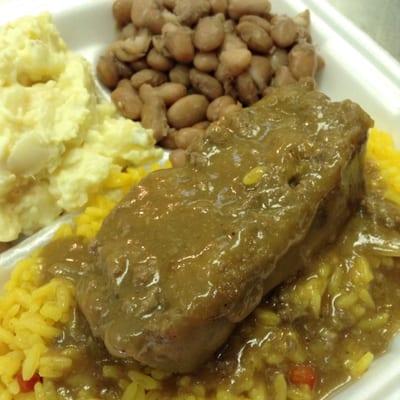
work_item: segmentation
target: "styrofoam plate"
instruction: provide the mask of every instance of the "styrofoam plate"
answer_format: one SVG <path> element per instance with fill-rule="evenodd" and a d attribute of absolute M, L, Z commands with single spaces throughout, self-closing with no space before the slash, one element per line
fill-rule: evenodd
<path fill-rule="evenodd" d="M 396 141 L 400 146 L 400 65 L 372 40 L 341 15 L 324 0 L 272 0 L 274 12 L 293 15 L 307 8 L 312 12 L 312 35 L 319 51 L 326 61 L 326 67 L 320 76 L 320 88 L 333 99 L 338 100 L 349 98 L 359 103 L 375 120 L 377 126 L 390 132 L 395 136 Z M 37 0 L 29 2 L 25 0 L 0 0 L 0 25 L 24 15 L 32 15 L 47 11 L 51 12 L 62 35 L 72 50 L 79 52 L 94 65 L 99 53 L 114 39 L 116 32 L 111 13 L 112 0 Z M 359 380 L 347 386 L 338 393 L 331 397 L 332 400 L 400 400 L 400 336 L 392 344 L 388 352 L 375 361 L 369 371 Z M 35 248 L 48 241 L 56 229 L 57 224 L 42 231 L 10 250 L 0 254 L 0 288 L 8 277 L 11 269 L 17 260 L 24 257 Z"/>

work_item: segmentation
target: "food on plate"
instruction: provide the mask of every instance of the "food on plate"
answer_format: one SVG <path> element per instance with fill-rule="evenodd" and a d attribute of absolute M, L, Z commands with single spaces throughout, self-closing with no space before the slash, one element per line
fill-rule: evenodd
<path fill-rule="evenodd" d="M 101 343 L 95 340 L 76 303 L 76 290 L 71 280 L 74 270 L 70 264 L 96 233 L 102 220 L 112 208 L 113 202 L 101 195 L 75 221 L 74 226 L 64 225 L 47 249 L 41 250 L 18 264 L 0 301 L 1 364 L 8 368 L 0 368 L 0 394 L 7 399 L 17 399 L 17 392 L 38 400 L 83 399 L 192 399 L 240 400 L 251 399 L 321 399 L 337 387 L 363 374 L 377 355 L 384 351 L 393 335 L 400 327 L 400 304 L 398 294 L 400 239 L 399 234 L 382 226 L 376 225 L 368 214 L 353 217 L 337 241 L 309 260 L 301 273 L 285 283 L 264 299 L 251 315 L 239 325 L 229 340 L 207 364 L 194 373 L 174 375 L 141 365 L 131 360 L 111 357 Z M 399 191 L 393 178 L 400 174 L 398 159 L 400 152 L 394 148 L 388 135 L 373 129 L 367 146 L 366 163 L 375 166 L 380 176 L 382 200 L 400 208 Z M 129 173 L 115 174 L 106 185 L 126 191 L 144 175 L 145 171 L 131 169 Z M 368 171 L 363 174 L 368 188 L 374 177 Z M 379 151 L 383 140 L 385 151 Z M 71 248 L 62 245 L 70 242 Z"/>
<path fill-rule="evenodd" d="M 113 14 L 120 30 L 118 39 L 110 45 L 98 61 L 97 72 L 100 81 L 112 91 L 113 101 L 123 115 L 136 121 L 141 121 L 146 128 L 153 129 L 157 141 L 165 148 L 180 150 L 171 154 L 171 161 L 180 165 L 190 143 L 198 136 L 204 135 L 206 129 L 193 126 L 202 121 L 214 122 L 226 114 L 239 111 L 242 107 L 252 105 L 270 91 L 271 86 L 277 87 L 306 79 L 314 79 L 324 64 L 312 43 L 310 32 L 310 15 L 308 9 L 292 18 L 285 15 L 272 14 L 269 0 L 244 0 L 200 1 L 178 0 L 169 1 L 115 0 L 113 4 Z M 158 112 L 149 118 L 147 108 L 143 106 L 150 92 L 159 97 Z M 183 113 L 175 110 L 175 105 L 193 102 L 192 106 L 186 105 Z M 192 95 L 202 96 L 201 104 L 195 103 Z M 197 134 L 188 135 L 186 128 L 196 128 Z M 226 104 L 229 98 L 229 106 L 221 108 L 215 104 Z"/>
<path fill-rule="evenodd" d="M 224 119 L 208 130 L 206 138 L 191 149 L 190 161 L 184 168 L 167 170 L 151 174 L 132 190 L 104 222 L 91 251 L 93 265 L 78 282 L 77 299 L 94 335 L 103 339 L 108 350 L 116 357 L 131 357 L 146 365 L 170 372 L 192 372 L 208 360 L 227 339 L 236 325 L 250 314 L 268 291 L 297 272 L 310 257 L 336 238 L 338 232 L 358 206 L 362 193 L 361 154 L 371 120 L 358 105 L 350 102 L 334 103 L 304 84 L 280 89 L 250 108 Z"/>
<path fill-rule="evenodd" d="M 81 57 L 69 51 L 56 29 L 49 15 L 42 15 L 37 17 L 27 17 L 0 28 L 0 226 L 0 242 L 9 242 L 18 238 L 20 234 L 29 235 L 53 221 L 63 212 L 76 211 L 86 204 L 88 199 L 113 171 L 132 165 L 139 165 L 158 158 L 161 150 L 155 148 L 152 133 L 136 123 L 121 117 L 112 104 L 102 102 L 97 96 L 89 64 Z"/>
<path fill-rule="evenodd" d="M 46 185 L 49 193 L 57 174 L 65 173 L 62 193 L 54 201 L 63 213 L 60 201 L 82 201 L 83 211 L 58 229 L 51 241 L 17 263 L 0 297 L 0 400 L 320 400 L 350 380 L 360 377 L 400 329 L 400 302 L 399 297 L 400 259 L 400 154 L 389 135 L 372 128 L 372 120 L 355 102 L 334 102 L 314 89 L 313 78 L 320 63 L 310 42 L 307 12 L 293 18 L 270 15 L 269 0 L 116 0 L 112 9 L 121 29 L 123 45 L 106 54 L 98 66 L 98 72 L 113 91 L 112 98 L 125 116 L 141 122 L 153 131 L 118 115 L 114 106 L 98 102 L 86 62 L 68 51 L 47 15 L 21 20 L 2 29 L 0 36 L 0 98 L 5 132 L 2 171 L 15 174 L 18 185 L 6 201 L 22 199 L 30 170 L 31 185 Z M 162 150 L 154 148 L 155 141 L 174 150 L 170 157 L 175 169 L 156 163 L 145 168 L 139 165 L 157 158 Z M 235 93 L 227 93 L 227 84 L 214 73 L 223 63 L 234 76 Z M 91 182 L 92 172 L 107 157 L 107 173 Z M 267 66 L 275 71 L 272 87 L 267 87 Z M 80 151 L 88 152 L 87 165 L 81 165 Z M 255 105 L 263 85 L 265 97 Z M 79 174 L 68 171 L 79 164 Z M 79 155 L 65 163 L 75 151 Z M 0 259 L 7 262 L 7 252 Z"/>

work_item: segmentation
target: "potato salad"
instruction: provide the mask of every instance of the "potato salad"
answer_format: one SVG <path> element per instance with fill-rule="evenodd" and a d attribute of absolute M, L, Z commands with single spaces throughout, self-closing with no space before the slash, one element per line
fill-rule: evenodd
<path fill-rule="evenodd" d="M 95 191 L 114 169 L 121 169 L 131 165 L 137 166 L 159 158 L 162 150 L 154 148 L 153 131 L 144 129 L 140 124 L 121 117 L 111 103 L 101 101 L 97 96 L 89 64 L 80 56 L 71 52 L 60 36 L 49 14 L 24 18 L 0 28 L 0 226 L 0 243 L 16 240 L 21 234 L 29 235 L 56 219 L 61 213 L 77 210 L 86 204 L 89 196 Z"/>

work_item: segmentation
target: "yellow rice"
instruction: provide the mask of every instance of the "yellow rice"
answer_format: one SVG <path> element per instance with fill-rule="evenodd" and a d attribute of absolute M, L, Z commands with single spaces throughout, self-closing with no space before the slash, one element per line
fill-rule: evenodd
<path fill-rule="evenodd" d="M 400 205 L 400 151 L 395 147 L 393 138 L 389 133 L 383 132 L 375 128 L 370 130 L 367 146 L 367 159 L 373 161 L 378 168 L 381 176 L 386 187 L 386 191 L 385 195 L 386 199 L 391 201 L 397 205 Z"/>
<path fill-rule="evenodd" d="M 45 284 L 40 283 L 40 260 L 38 251 L 16 266 L 0 300 L 0 400 L 58 400 L 55 380 L 68 372 L 73 364 L 74 354 L 67 349 L 56 354 L 49 350 L 52 342 L 60 332 L 61 327 L 69 320 L 76 304 L 74 287 L 68 280 L 56 278 Z M 375 309 L 374 300 L 370 294 L 369 288 L 374 276 L 374 269 L 379 262 L 372 265 L 370 260 L 360 256 L 355 259 L 350 272 L 338 267 L 335 257 L 322 258 L 312 275 L 302 278 L 285 293 L 287 301 L 295 303 L 298 309 L 317 319 L 321 313 L 322 295 L 340 293 L 336 303 L 337 307 L 350 310 L 360 329 L 374 329 L 385 324 L 390 316 L 386 313 L 376 313 L 373 318 L 362 318 L 366 311 Z M 74 224 L 62 226 L 54 237 L 59 238 L 77 235 L 92 239 L 99 229 L 103 220 L 121 197 L 148 173 L 142 168 L 130 168 L 126 171 L 114 170 L 105 183 L 100 194 L 93 195 L 86 209 L 75 219 Z M 120 366 L 106 365 L 103 369 L 103 376 L 115 381 L 122 390 L 121 400 L 160 400 L 165 398 L 161 391 L 161 382 L 169 376 L 161 371 L 149 369 L 123 371 Z M 388 134 L 372 128 L 367 148 L 367 158 L 376 164 L 386 185 L 386 198 L 400 206 L 400 151 L 395 149 L 392 139 Z M 308 387 L 294 387 L 287 382 L 284 374 L 279 373 L 274 378 L 270 387 L 250 381 L 243 382 L 243 391 L 246 395 L 235 396 L 222 386 L 218 389 L 214 398 L 218 400 L 250 399 L 255 400 L 312 400 L 312 394 Z M 371 352 L 352 348 L 348 352 L 354 356 L 342 362 L 352 376 L 357 378 L 366 371 L 375 357 Z M 192 381 L 189 375 L 177 378 L 178 393 L 174 398 L 181 400 L 204 400 L 207 394 L 203 386 Z M 254 315 L 258 324 L 279 330 L 281 323 L 280 316 L 267 307 L 260 306 Z M 259 350 L 264 364 L 271 366 L 278 365 L 283 359 L 286 350 L 267 343 Z M 24 380 L 28 380 L 37 372 L 44 378 L 42 383 L 36 383 L 33 393 L 21 393 L 15 375 L 21 371 Z M 298 343 L 289 355 L 291 363 L 303 363 L 306 357 L 295 332 L 289 332 L 292 343 Z M 76 400 L 92 399 L 91 394 L 82 390 Z M 342 290 L 349 282 L 353 282 L 351 290 Z M 381 262 L 390 263 L 390 259 Z"/>

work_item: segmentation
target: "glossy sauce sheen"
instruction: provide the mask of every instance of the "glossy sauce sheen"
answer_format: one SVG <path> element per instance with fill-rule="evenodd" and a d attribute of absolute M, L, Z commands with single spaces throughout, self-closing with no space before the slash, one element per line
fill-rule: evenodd
<path fill-rule="evenodd" d="M 104 222 L 93 247 L 95 262 L 92 270 L 80 279 L 77 294 L 78 302 L 95 336 L 102 338 L 110 353 L 119 357 L 132 357 L 143 364 L 173 372 L 191 372 L 211 357 L 227 339 L 236 324 L 250 314 L 268 291 L 302 266 L 292 261 L 306 258 L 332 240 L 357 204 L 362 194 L 360 156 L 371 119 L 353 102 L 332 103 L 327 97 L 305 85 L 294 85 L 289 88 L 280 88 L 272 95 L 240 113 L 222 120 L 208 131 L 208 137 L 191 148 L 191 162 L 184 168 L 160 171 L 151 174 L 132 190 Z M 246 185 L 245 179 L 254 168 L 261 170 L 258 180 Z"/>
<path fill-rule="evenodd" d="M 199 385 L 205 388 L 206 398 L 213 398 L 218 389 L 229 390 L 234 395 L 242 395 L 248 385 L 264 385 L 271 388 L 277 372 L 285 374 L 295 365 L 294 354 L 300 349 L 305 352 L 305 364 L 315 367 L 317 383 L 311 398 L 321 399 L 351 378 L 345 366 L 351 356 L 347 350 L 350 343 L 363 354 L 367 350 L 377 354 L 383 351 L 400 325 L 400 295 L 398 284 L 400 277 L 400 263 L 380 267 L 370 287 L 370 293 L 375 302 L 376 309 L 367 311 L 365 318 L 374 317 L 377 311 L 390 310 L 391 318 L 382 326 L 374 330 L 360 331 L 350 314 L 338 313 L 334 300 L 342 294 L 336 293 L 331 297 L 325 294 L 320 317 L 298 314 L 302 307 L 288 303 L 288 296 L 302 280 L 312 279 L 319 274 L 318 265 L 321 259 L 334 264 L 333 272 L 337 269 L 348 271 L 351 267 L 351 260 L 360 255 L 377 260 L 379 256 L 400 255 L 400 234 L 377 225 L 369 218 L 358 216 L 352 219 L 337 242 L 323 251 L 321 255 L 311 260 L 300 276 L 286 283 L 260 304 L 255 312 L 239 325 L 228 341 L 215 357 L 193 374 L 187 376 L 191 383 L 187 390 Z M 73 382 L 82 382 L 93 397 L 116 400 L 121 398 L 121 391 L 116 382 L 111 384 L 110 379 L 103 376 L 103 367 L 111 365 L 117 369 L 122 377 L 130 370 L 140 370 L 141 366 L 129 359 L 118 359 L 111 356 L 100 341 L 94 338 L 84 317 L 76 308 L 72 317 L 53 346 L 53 351 L 61 352 L 67 348 L 77 351 L 72 370 L 56 384 L 65 399 L 75 399 L 80 389 L 75 387 Z M 47 246 L 41 253 L 45 282 L 52 276 L 64 277 L 75 281 L 87 271 L 89 265 L 82 261 L 80 252 L 84 246 L 79 238 L 70 238 L 56 241 Z M 177 375 L 164 380 L 160 388 L 163 399 L 174 399 L 181 391 L 179 383 L 181 377 Z M 281 321 L 277 326 L 263 323 L 258 315 L 266 310 L 280 316 Z M 266 357 L 273 355 L 283 357 L 277 366 L 268 362 Z"/>
<path fill-rule="evenodd" d="M 185 306 L 184 313 L 175 313 L 173 323 L 193 309 L 190 321 L 194 323 L 209 315 L 206 306 L 210 303 L 212 312 L 220 296 L 225 299 L 232 292 L 221 290 L 232 281 L 232 291 L 242 288 L 236 281 L 249 276 L 239 263 L 226 265 L 225 271 L 232 280 L 219 283 L 205 265 L 196 264 L 208 276 L 211 287 L 222 291 L 213 297 L 211 292 L 201 298 L 203 281 L 190 274 L 191 261 L 201 260 L 202 253 L 196 250 L 199 243 L 206 252 L 214 246 L 222 252 L 236 242 L 246 256 L 249 242 L 241 242 L 248 222 L 257 232 L 262 229 L 272 243 L 283 237 L 258 223 L 260 204 L 272 197 L 270 223 L 284 221 L 285 207 L 275 207 L 283 200 L 291 201 L 292 207 L 313 214 L 301 201 L 307 199 L 303 185 L 311 171 L 315 180 L 310 181 L 314 188 L 320 180 L 331 189 L 316 207 L 309 206 L 316 214 L 307 226 L 307 234 L 280 259 L 264 284 L 267 291 L 285 279 L 286 283 L 264 299 L 252 314 L 239 324 L 229 339 L 208 362 L 186 377 L 190 385 L 183 389 L 180 375 L 173 375 L 161 382 L 159 399 L 171 399 L 200 387 L 205 388 L 202 397 L 213 399 L 219 390 L 229 390 L 234 395 L 248 397 L 250 388 L 265 386 L 269 396 L 274 394 L 274 380 L 279 372 L 288 378 L 290 369 L 297 364 L 311 365 L 316 371 L 316 384 L 312 398 L 322 398 L 333 389 L 349 380 L 348 361 L 367 352 L 380 353 L 400 325 L 399 266 L 386 261 L 377 269 L 381 259 L 400 255 L 400 239 L 398 233 L 381 228 L 368 218 L 355 216 L 337 241 L 338 227 L 348 219 L 362 192 L 359 159 L 364 134 L 356 130 L 369 125 L 369 120 L 355 105 L 339 103 L 325 109 L 327 99 L 319 93 L 309 96 L 315 111 L 312 117 L 291 118 L 291 112 L 299 107 L 298 99 L 308 91 L 298 88 L 288 94 L 287 107 L 283 117 L 269 115 L 262 107 L 239 121 L 228 120 L 224 122 L 235 137 L 225 137 L 221 127 L 215 128 L 219 135 L 213 136 L 194 150 L 191 167 L 199 178 L 193 181 L 186 169 L 174 170 L 177 180 L 172 188 L 173 180 L 162 170 L 134 190 L 106 221 L 96 243 L 88 245 L 76 237 L 55 241 L 42 251 L 44 281 L 59 275 L 79 284 L 81 306 L 86 301 L 97 313 L 97 324 L 89 324 L 78 308 L 54 345 L 54 352 L 62 352 L 66 348 L 77 352 L 71 370 L 56 384 L 63 399 L 76 398 L 79 388 L 85 386 L 88 394 L 97 398 L 120 399 L 122 392 L 118 379 L 113 381 L 103 375 L 103 366 L 115 367 L 121 380 L 127 379 L 127 370 L 140 370 L 147 374 L 151 371 L 130 358 L 113 357 L 102 344 L 105 325 L 120 319 L 120 325 L 109 332 L 115 340 L 127 344 L 123 333 L 144 335 L 153 317 L 162 333 L 162 323 L 166 324 L 169 333 L 172 325 L 157 317 L 157 313 L 173 306 L 175 312 Z M 336 300 L 347 293 L 354 284 L 346 274 L 350 274 L 355 260 L 362 255 L 375 268 L 373 281 L 368 288 L 376 306 L 366 310 L 362 318 L 375 318 L 377 314 L 390 310 L 390 319 L 375 330 L 361 330 L 350 311 L 342 312 Z M 291 156 L 311 143 L 311 137 L 296 140 L 294 132 L 285 143 L 274 138 L 266 147 L 260 146 L 265 156 L 258 152 L 258 143 L 250 133 L 254 126 L 272 125 L 287 120 L 291 122 L 279 131 L 282 136 L 299 124 L 299 129 L 310 126 L 309 136 L 320 128 L 338 136 L 327 152 L 313 148 L 311 153 L 305 152 L 308 168 L 298 170 L 301 162 L 290 163 L 291 157 L 283 158 L 283 147 Z M 290 297 L 299 285 L 319 277 L 321 263 L 331 263 L 330 275 L 342 270 L 345 286 L 339 293 L 324 293 L 318 318 L 304 311 L 303 306 Z M 263 175 L 269 186 L 243 186 L 243 176 L 257 164 L 261 166 L 267 165 L 274 168 Z M 286 237 L 294 242 L 299 236 L 303 221 L 297 220 Z M 332 172 L 341 161 L 340 173 L 325 174 L 312 170 L 325 163 Z M 221 149 L 226 150 L 231 160 L 239 160 L 246 166 L 242 171 L 239 165 L 229 168 Z M 203 186 L 210 161 L 218 163 L 219 169 L 206 178 L 214 184 Z M 185 208 L 177 222 L 170 215 L 181 206 L 180 195 L 185 198 Z M 238 305 L 248 309 L 248 304 L 232 295 L 232 302 L 238 302 L 230 316 L 237 315 Z M 265 312 L 278 316 L 279 322 L 269 324 L 265 322 Z M 205 209 L 214 217 L 206 225 L 200 222 Z M 361 139 L 350 143 L 353 148 L 345 147 L 344 138 L 348 136 Z M 248 134 L 256 149 L 241 146 Z M 298 277 L 287 280 L 288 276 L 300 268 L 304 269 Z M 240 209 L 235 202 L 238 197 L 249 201 Z M 224 260 L 224 255 L 216 252 L 209 259 Z M 163 194 L 163 198 L 150 198 L 153 190 Z M 269 153 L 270 149 L 283 162 L 279 165 Z M 227 271 L 228 266 L 240 269 L 241 275 Z M 182 270 L 184 279 L 174 282 L 181 275 L 168 276 Z M 253 219 L 240 219 L 239 210 Z M 232 217 L 233 208 L 239 208 L 238 217 Z M 273 109 L 276 104 L 272 98 L 267 109 Z M 193 199 L 200 186 L 202 197 Z M 297 390 L 288 380 L 288 390 Z M 256 274 L 256 280 L 263 276 L 264 270 Z M 159 267 L 159 260 L 169 264 Z M 197 343 L 201 350 L 208 347 Z M 305 101 L 300 107 L 310 107 Z M 202 304 L 203 298 L 212 302 Z M 194 221 L 192 209 L 197 213 Z"/>

